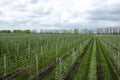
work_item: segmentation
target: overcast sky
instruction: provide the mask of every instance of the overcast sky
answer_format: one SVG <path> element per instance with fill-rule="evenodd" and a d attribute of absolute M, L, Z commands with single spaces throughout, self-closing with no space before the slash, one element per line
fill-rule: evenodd
<path fill-rule="evenodd" d="M 80 28 L 78 29 L 85 28 L 93 28 L 98 27 L 115 26 L 119 26 L 120 24 L 120 0 L 0 0 L 0 29 L 8 29 L 12 30 L 15 29 L 38 29 L 36 30 L 43 29 L 67 29 Z"/>

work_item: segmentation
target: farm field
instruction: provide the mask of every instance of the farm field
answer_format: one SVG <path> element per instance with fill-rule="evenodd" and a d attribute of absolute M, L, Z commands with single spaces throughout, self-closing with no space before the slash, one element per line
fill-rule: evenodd
<path fill-rule="evenodd" d="M 0 36 L 0 80 L 120 80 L 120 35 L 102 35 L 76 34 L 37 34 L 13 33 L 8 34 L 6 33 L 1 33 Z"/>

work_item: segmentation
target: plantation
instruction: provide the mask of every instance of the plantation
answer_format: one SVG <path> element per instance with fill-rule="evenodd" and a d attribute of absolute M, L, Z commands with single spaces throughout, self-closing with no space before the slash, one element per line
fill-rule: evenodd
<path fill-rule="evenodd" d="M 98 35 L 78 34 L 39 34 L 13 33 L 1 33 L 0 36 L 0 80 L 120 80 L 120 35 Z"/>

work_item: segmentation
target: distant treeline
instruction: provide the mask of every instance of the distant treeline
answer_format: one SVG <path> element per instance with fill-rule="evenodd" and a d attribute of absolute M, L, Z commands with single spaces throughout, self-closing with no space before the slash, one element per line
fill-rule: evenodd
<path fill-rule="evenodd" d="M 120 27 L 107 27 L 105 28 L 97 28 L 94 30 L 89 30 L 89 34 L 120 34 Z"/>
<path fill-rule="evenodd" d="M 61 29 L 57 30 L 59 29 L 55 30 L 57 29 L 51 30 L 40 30 L 38 33 L 37 30 L 12 30 L 14 31 L 8 30 L 0 30 L 0 33 L 35 33 L 48 34 L 120 34 L 120 27 L 105 27 L 107 28 L 103 28 L 89 29 L 72 29 L 68 30 L 64 29 Z"/>
<path fill-rule="evenodd" d="M 0 30 L 0 33 L 31 33 L 31 30 L 12 30 L 14 31 L 8 30 Z"/>
<path fill-rule="evenodd" d="M 66 34 L 70 33 L 79 34 L 79 30 L 78 29 L 70 30 L 61 29 L 59 30 L 41 30 L 38 32 L 35 30 L 12 30 L 14 31 L 8 30 L 0 30 L 0 33 L 39 33 L 46 34 L 44 33 L 48 34 L 52 34 L 56 33 L 54 34 L 63 33 L 68 33 Z"/>

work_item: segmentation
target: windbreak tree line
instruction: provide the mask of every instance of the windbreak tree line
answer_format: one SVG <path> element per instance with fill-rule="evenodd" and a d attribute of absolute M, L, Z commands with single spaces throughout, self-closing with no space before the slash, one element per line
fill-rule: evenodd
<path fill-rule="evenodd" d="M 0 33 L 31 33 L 31 30 L 12 30 L 14 31 L 8 30 L 0 30 Z"/>
<path fill-rule="evenodd" d="M 56 29 L 46 30 L 48 29 L 40 30 L 41 31 L 37 32 L 37 30 L 28 30 L 30 29 L 24 30 L 12 30 L 14 31 L 8 30 L 0 30 L 0 33 L 37 33 L 51 34 L 118 34 L 119 36 L 120 32 L 120 27 L 105 27 L 107 28 L 103 28 L 89 29 L 76 29 L 78 28 L 74 29 L 69 29 L 71 30 L 63 29 Z"/>
<path fill-rule="evenodd" d="M 11 30 L 0 30 L 0 33 L 11 33 Z"/>
<path fill-rule="evenodd" d="M 97 34 L 120 34 L 120 27 L 109 27 L 105 28 L 97 28 L 96 31 Z"/>
<path fill-rule="evenodd" d="M 39 34 L 40 33 L 48 33 L 46 34 L 50 33 L 48 34 L 57 33 L 68 33 L 79 34 L 79 29 L 76 29 L 72 30 L 40 30 Z M 0 30 L 0 33 L 39 33 L 35 30 L 12 30 L 14 31 L 8 30 Z"/>
<path fill-rule="evenodd" d="M 114 34 L 115 36 L 115 34 L 119 35 L 120 33 L 120 27 L 108 27 L 102 28 L 103 27 L 99 28 L 89 30 L 89 34 Z"/>

